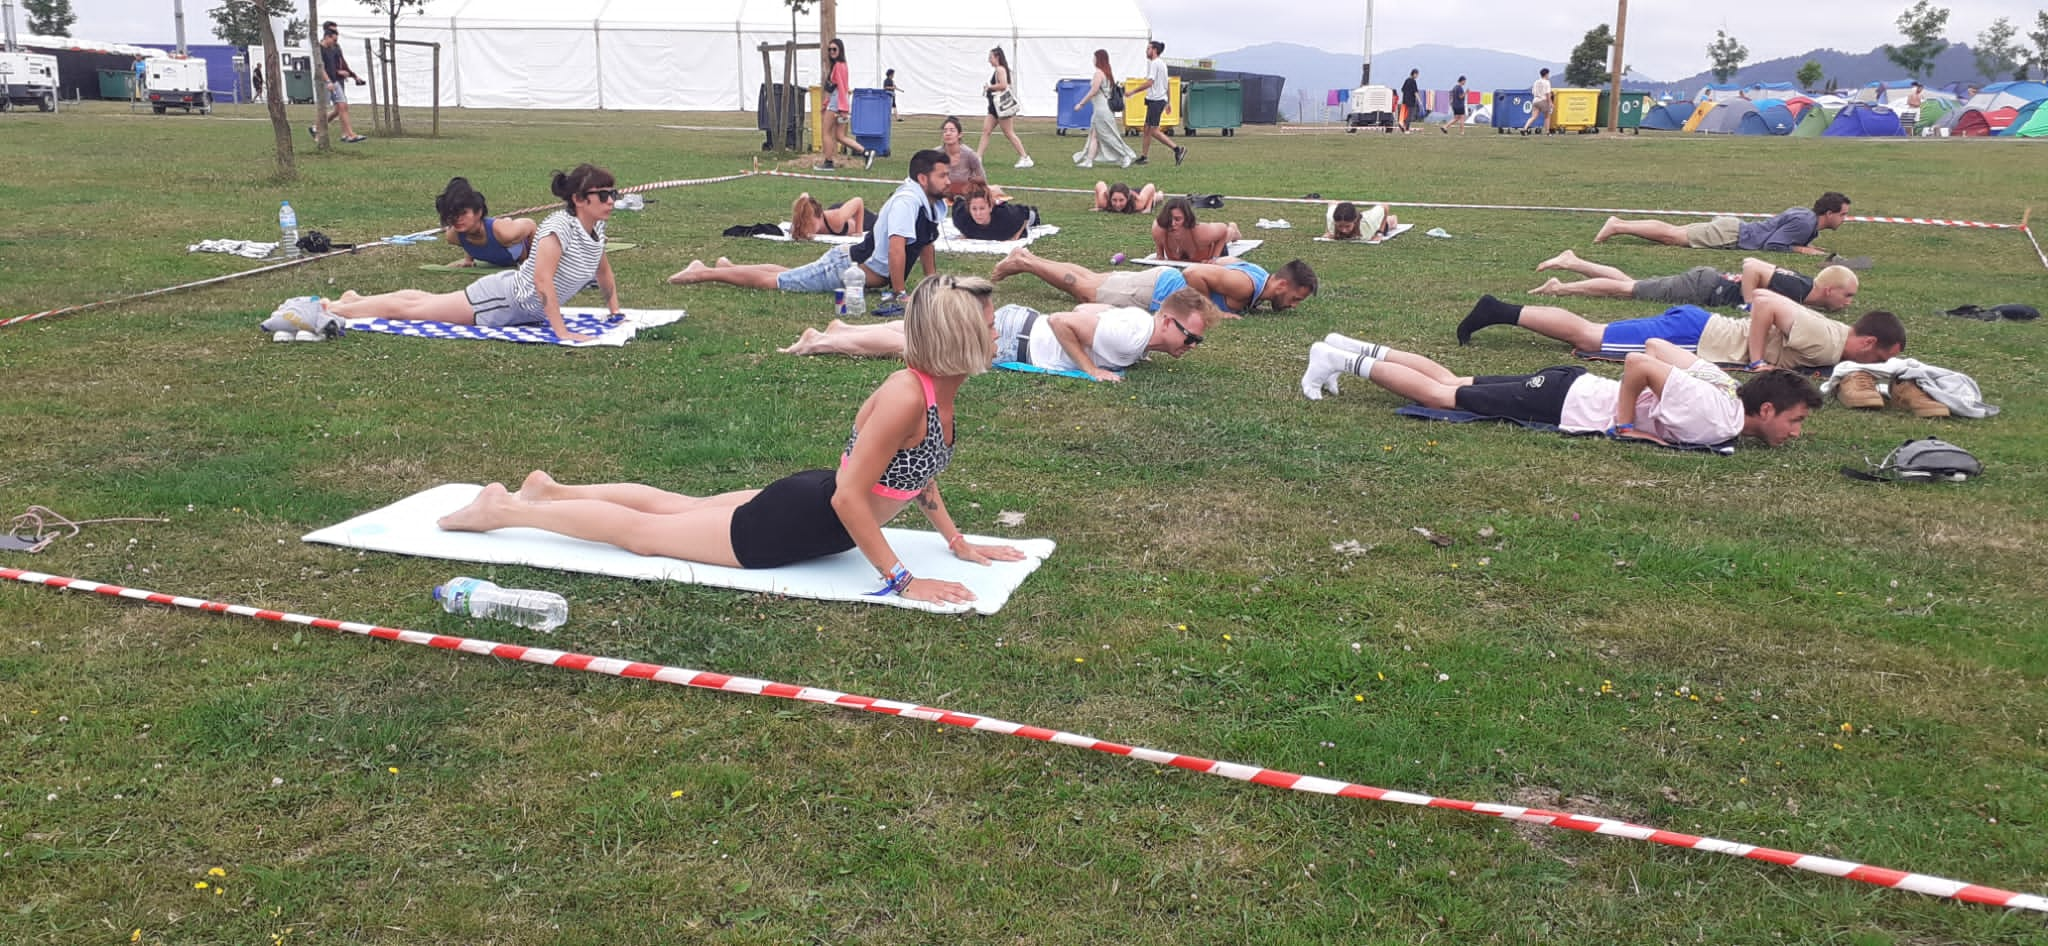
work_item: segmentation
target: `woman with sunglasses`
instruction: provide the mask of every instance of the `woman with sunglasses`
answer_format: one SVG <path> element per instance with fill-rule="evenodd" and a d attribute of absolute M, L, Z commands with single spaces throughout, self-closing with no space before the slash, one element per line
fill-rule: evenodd
<path fill-rule="evenodd" d="M 967 377 L 986 371 L 992 358 L 993 285 L 983 279 L 940 275 L 923 280 L 907 297 L 903 332 L 906 369 L 890 374 L 859 408 L 836 469 L 816 469 L 793 474 L 762 488 L 695 498 L 635 483 L 567 486 L 536 470 L 515 494 L 493 482 L 469 505 L 439 520 L 445 530 L 478 532 L 525 526 L 612 545 L 635 553 L 731 567 L 774 568 L 858 549 L 880 575 L 880 594 L 922 601 L 961 604 L 975 600 L 969 588 L 954 582 L 912 576 L 881 529 L 913 501 L 959 560 L 980 564 L 1024 558 L 1013 546 L 971 544 L 949 517 L 935 481 L 952 459 L 956 435 L 955 396 Z"/>
<path fill-rule="evenodd" d="M 876 154 L 853 137 L 850 130 L 850 72 L 843 43 L 836 36 L 827 47 L 827 60 L 829 71 L 824 90 L 827 98 L 823 121 L 822 139 L 827 159 L 818 166 L 822 169 L 836 169 L 832 157 L 843 144 L 862 158 L 865 167 L 872 167 Z"/>
<path fill-rule="evenodd" d="M 550 189 L 566 206 L 547 217 L 533 234 L 531 248 L 518 268 L 485 275 L 463 290 L 438 294 L 410 289 L 367 296 L 349 290 L 333 301 L 318 300 L 330 315 L 345 319 L 371 318 L 401 321 L 430 321 L 497 328 L 510 326 L 546 324 L 561 340 L 586 341 L 593 337 L 570 331 L 563 320 L 561 307 L 588 286 L 595 285 L 603 292 L 608 310 L 615 315 L 620 311 L 616 281 L 605 255 L 606 225 L 618 193 L 612 173 L 586 162 L 568 173 L 556 171 Z"/>

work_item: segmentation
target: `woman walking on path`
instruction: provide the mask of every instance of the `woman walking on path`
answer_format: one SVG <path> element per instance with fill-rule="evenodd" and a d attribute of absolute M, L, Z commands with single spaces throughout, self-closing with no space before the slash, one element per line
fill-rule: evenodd
<path fill-rule="evenodd" d="M 1123 140 L 1119 117 L 1110 107 L 1110 89 L 1117 83 L 1106 50 L 1098 49 L 1094 52 L 1094 69 L 1089 90 L 1082 103 L 1075 106 L 1077 112 L 1083 105 L 1092 104 L 1093 112 L 1088 138 L 1083 150 L 1074 156 L 1075 165 L 1084 168 L 1092 167 L 1097 160 L 1115 161 L 1119 167 L 1129 167 L 1136 155 Z"/>
<path fill-rule="evenodd" d="M 832 63 L 824 89 L 827 99 L 826 110 L 823 117 L 823 145 L 826 159 L 819 167 L 823 169 L 836 169 L 832 158 L 843 144 L 863 159 L 864 167 L 871 167 L 876 155 L 852 136 L 850 129 L 850 71 L 846 58 L 843 42 L 835 37 L 828 46 L 828 62 Z"/>
<path fill-rule="evenodd" d="M 994 71 L 984 90 L 988 105 L 988 109 L 978 147 L 974 151 L 985 154 L 992 131 L 998 127 L 1020 157 L 1014 168 L 1025 169 L 1036 166 L 1013 129 L 1016 111 L 1013 78 L 1003 49 L 999 46 L 990 50 L 988 61 Z M 1011 103 L 1007 108 L 999 108 L 999 99 Z"/>

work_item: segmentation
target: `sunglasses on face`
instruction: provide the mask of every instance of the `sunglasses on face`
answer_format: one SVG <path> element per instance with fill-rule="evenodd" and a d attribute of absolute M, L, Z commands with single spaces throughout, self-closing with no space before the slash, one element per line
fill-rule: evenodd
<path fill-rule="evenodd" d="M 583 193 L 586 198 L 595 198 L 601 201 L 609 203 L 615 201 L 621 192 L 617 188 L 591 189 Z"/>
<path fill-rule="evenodd" d="M 1183 334 L 1187 345 L 1192 346 L 1202 344 L 1203 336 L 1191 331 L 1176 318 L 1169 318 L 1169 322 Z"/>

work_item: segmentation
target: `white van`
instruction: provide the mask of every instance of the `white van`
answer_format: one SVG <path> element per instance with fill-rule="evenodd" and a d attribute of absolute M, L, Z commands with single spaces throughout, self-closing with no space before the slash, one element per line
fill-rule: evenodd
<path fill-rule="evenodd" d="M 52 55 L 22 52 L 0 52 L 0 94 L 0 110 L 16 107 L 36 106 L 39 110 L 47 112 L 55 110 L 57 91 L 57 59 Z"/>
<path fill-rule="evenodd" d="M 196 58 L 179 59 L 159 57 L 147 61 L 145 98 L 156 114 L 163 114 L 167 108 L 182 108 L 189 112 L 196 109 L 202 114 L 210 114 L 212 101 L 208 87 L 207 64 L 205 60 Z"/>

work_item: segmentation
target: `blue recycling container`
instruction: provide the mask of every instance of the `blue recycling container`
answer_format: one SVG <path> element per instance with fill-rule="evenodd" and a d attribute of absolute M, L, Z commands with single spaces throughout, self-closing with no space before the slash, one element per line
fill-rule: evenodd
<path fill-rule="evenodd" d="M 1506 133 L 1518 130 L 1528 121 L 1533 110 L 1531 89 L 1499 89 L 1494 91 L 1491 123 L 1497 133 Z"/>
<path fill-rule="evenodd" d="M 851 113 L 850 122 L 852 134 L 864 147 L 884 156 L 890 155 L 893 123 L 891 117 L 892 99 L 887 91 L 879 89 L 856 88 L 852 92 L 850 102 Z"/>
<path fill-rule="evenodd" d="M 1063 135 L 1070 130 L 1087 130 L 1092 122 L 1093 103 L 1085 104 L 1091 79 L 1060 79 L 1056 85 L 1058 108 L 1056 118 L 1056 134 Z M 1082 105 L 1079 111 L 1074 110 L 1076 105 Z"/>

